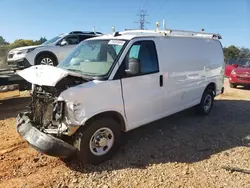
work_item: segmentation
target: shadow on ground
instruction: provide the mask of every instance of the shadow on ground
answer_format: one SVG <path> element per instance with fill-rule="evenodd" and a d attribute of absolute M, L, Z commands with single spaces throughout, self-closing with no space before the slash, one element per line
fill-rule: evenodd
<path fill-rule="evenodd" d="M 124 135 L 123 143 L 120 149 L 113 159 L 96 166 L 85 165 L 75 160 L 67 161 L 66 164 L 72 170 L 84 173 L 109 171 L 118 169 L 131 168 L 145 168 L 151 164 L 155 164 L 172 162 L 187 163 L 192 163 L 201 161 L 209 158 L 214 154 L 240 146 L 244 146 L 246 144 L 241 140 L 250 134 L 250 118 L 249 114 L 250 110 L 250 101 L 240 100 L 217 100 L 215 103 L 214 108 L 210 115 L 205 117 L 201 117 L 194 114 L 194 110 L 190 109 L 184 111 L 129 132 Z M 31 98 L 29 97 L 0 101 L 0 120 L 6 119 L 12 117 L 16 117 L 17 113 L 24 110 L 31 100 Z"/>
<path fill-rule="evenodd" d="M 108 171 L 126 168 L 146 168 L 148 165 L 153 164 L 173 162 L 184 163 L 192 163 L 204 160 L 209 158 L 214 154 L 239 146 L 245 145 L 245 143 L 241 140 L 248 135 L 250 135 L 250 118 L 249 114 L 250 110 L 250 101 L 236 100 L 219 100 L 215 102 L 214 108 L 210 115 L 205 117 L 202 117 L 195 115 L 193 109 L 190 109 L 155 122 L 132 131 L 125 134 L 124 142 L 119 151 L 112 159 L 97 166 L 93 166 L 85 165 L 74 160 L 66 162 L 66 165 L 73 170 L 84 173 Z"/>
<path fill-rule="evenodd" d="M 248 86 L 236 86 L 238 87 L 234 89 L 246 90 L 250 90 L 250 85 L 246 85 Z"/>
<path fill-rule="evenodd" d="M 29 97 L 21 97 L 19 98 L 14 98 L 5 100 L 1 100 L 0 103 L 0 120 L 8 119 L 9 118 L 16 117 L 18 113 L 25 110 L 27 106 L 31 101 L 31 98 Z"/>

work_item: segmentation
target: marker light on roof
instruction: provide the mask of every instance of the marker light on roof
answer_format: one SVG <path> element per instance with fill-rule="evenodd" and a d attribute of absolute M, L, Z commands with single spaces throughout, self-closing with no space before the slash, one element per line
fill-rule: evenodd
<path fill-rule="evenodd" d="M 160 30 L 159 29 L 159 22 L 156 22 L 156 31 Z"/>

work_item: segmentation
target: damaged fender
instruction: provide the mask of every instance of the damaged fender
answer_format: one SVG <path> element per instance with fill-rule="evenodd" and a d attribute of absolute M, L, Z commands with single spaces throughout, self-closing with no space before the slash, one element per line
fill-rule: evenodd
<path fill-rule="evenodd" d="M 60 68 L 47 65 L 36 65 L 38 66 L 33 66 L 18 72 L 19 75 L 34 85 L 38 87 L 41 97 L 49 97 L 52 95 L 56 102 L 63 101 L 65 105 L 64 106 L 64 112 L 65 112 L 62 123 L 66 124 L 68 128 L 68 132 L 66 135 L 70 136 L 81 126 L 85 124 L 87 120 L 96 115 L 100 113 L 110 111 L 114 111 L 118 113 L 123 117 L 125 124 L 126 124 L 125 114 L 123 106 L 123 101 L 122 97 L 120 80 L 103 80 L 105 81 L 97 80 L 86 80 L 83 75 Z M 33 107 L 37 113 L 37 118 L 44 115 L 51 114 L 50 109 L 48 113 L 41 113 L 39 107 Z M 46 102 L 42 104 L 47 108 L 47 104 Z M 40 107 L 41 103 L 37 103 Z"/>
<path fill-rule="evenodd" d="M 62 100 L 65 101 L 65 110 L 66 124 L 74 126 L 81 126 L 85 124 L 87 120 L 98 114 L 111 111 L 119 113 L 122 117 L 126 125 L 126 120 L 123 105 L 120 82 L 118 81 L 100 81 L 94 80 L 89 82 L 70 88 L 62 92 L 58 98 L 58 100 Z M 106 90 L 109 90 L 106 95 Z"/>

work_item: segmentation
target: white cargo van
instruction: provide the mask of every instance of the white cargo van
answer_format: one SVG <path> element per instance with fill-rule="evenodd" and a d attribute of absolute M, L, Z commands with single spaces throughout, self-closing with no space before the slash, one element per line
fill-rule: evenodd
<path fill-rule="evenodd" d="M 219 40 L 221 36 L 217 34 L 170 30 L 155 31 L 131 30 L 88 39 L 82 42 L 56 67 L 44 65 L 33 66 L 17 73 L 22 77 L 33 84 L 32 95 L 33 99 L 28 112 L 20 113 L 17 118 L 17 131 L 29 144 L 37 150 L 46 154 L 63 158 L 76 154 L 86 163 L 97 164 L 110 158 L 119 147 L 122 133 L 194 106 L 198 114 L 205 115 L 209 114 L 212 108 L 215 96 L 223 93 L 224 73 L 224 61 L 222 45 Z"/>

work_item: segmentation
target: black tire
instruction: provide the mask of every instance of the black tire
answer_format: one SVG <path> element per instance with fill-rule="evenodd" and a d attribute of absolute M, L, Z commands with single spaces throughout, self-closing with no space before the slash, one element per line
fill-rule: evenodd
<path fill-rule="evenodd" d="M 102 119 L 97 119 L 91 122 L 80 130 L 76 138 L 75 137 L 74 145 L 78 150 L 78 154 L 77 156 L 80 161 L 82 161 L 87 164 L 95 165 L 103 162 L 112 158 L 112 157 L 119 148 L 121 140 L 122 133 L 121 130 L 119 123 L 112 119 L 106 118 L 100 118 Z M 113 145 L 107 153 L 103 155 L 98 156 L 93 153 L 90 148 L 90 141 L 95 132 L 102 128 L 109 128 L 113 133 L 114 137 L 114 141 Z"/>
<path fill-rule="evenodd" d="M 205 90 L 202 96 L 201 102 L 195 107 L 196 113 L 200 115 L 208 115 L 211 111 L 213 106 L 214 100 L 214 91 L 211 89 L 209 88 Z M 211 103 L 209 108 L 206 108 L 206 104 L 207 104 L 206 102 L 209 96 L 211 100 Z"/>
<path fill-rule="evenodd" d="M 41 62 L 44 60 L 45 59 L 50 59 L 52 62 L 50 65 L 56 66 L 58 63 L 57 64 L 57 59 L 52 55 L 48 53 L 46 53 L 39 55 L 36 59 L 36 60 L 35 64 L 38 65 L 45 64 Z"/>
<path fill-rule="evenodd" d="M 238 86 L 236 84 L 230 83 L 230 88 L 236 88 Z"/>

